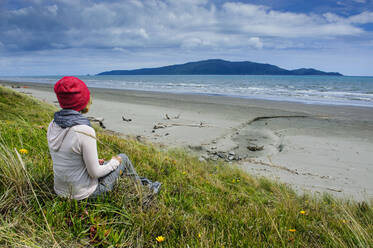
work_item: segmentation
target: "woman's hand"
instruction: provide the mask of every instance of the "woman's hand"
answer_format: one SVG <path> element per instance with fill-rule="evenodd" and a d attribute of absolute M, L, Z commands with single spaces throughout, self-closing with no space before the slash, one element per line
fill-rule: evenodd
<path fill-rule="evenodd" d="M 114 156 L 111 158 L 117 160 L 121 165 L 122 162 L 122 158 L 119 156 Z"/>

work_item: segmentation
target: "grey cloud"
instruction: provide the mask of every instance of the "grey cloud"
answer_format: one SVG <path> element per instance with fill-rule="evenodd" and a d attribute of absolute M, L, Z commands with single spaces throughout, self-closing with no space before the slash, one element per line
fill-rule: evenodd
<path fill-rule="evenodd" d="M 179 47 L 193 49 L 201 47 L 214 49 L 228 47 L 250 47 L 254 49 L 258 49 L 268 46 L 264 41 L 271 38 L 300 39 L 305 43 L 304 39 L 328 39 L 332 37 L 355 35 L 365 33 L 363 29 L 352 24 L 361 23 L 371 19 L 372 12 L 368 12 L 348 18 L 344 18 L 330 14 L 322 15 L 309 15 L 275 11 L 266 6 L 238 3 L 227 3 L 218 8 L 207 0 L 180 0 L 176 1 L 166 0 L 143 0 L 111 1 L 107 2 L 87 0 L 55 0 L 49 1 L 38 0 L 24 8 L 13 10 L 1 10 L 0 25 L 0 42 L 10 51 L 57 49 L 78 48 L 107 49 L 120 48 L 124 49 L 145 48 L 166 48 Z"/>

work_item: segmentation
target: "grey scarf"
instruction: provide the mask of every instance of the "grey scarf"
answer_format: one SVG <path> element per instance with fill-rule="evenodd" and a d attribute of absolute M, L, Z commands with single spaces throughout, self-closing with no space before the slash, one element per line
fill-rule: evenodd
<path fill-rule="evenodd" d="M 90 121 L 80 113 L 74 110 L 70 109 L 63 109 L 59 111 L 54 113 L 54 122 L 60 126 L 61 128 L 65 128 L 70 127 L 77 125 L 86 125 L 91 126 Z"/>

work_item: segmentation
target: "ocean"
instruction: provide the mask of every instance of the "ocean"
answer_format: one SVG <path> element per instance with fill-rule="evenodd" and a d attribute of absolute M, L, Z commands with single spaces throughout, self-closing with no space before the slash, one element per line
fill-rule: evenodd
<path fill-rule="evenodd" d="M 344 77 L 332 76 L 281 76 L 259 75 L 150 75 L 142 76 L 138 75 L 128 76 L 117 75 L 115 76 L 79 76 L 89 87 L 151 91 L 175 93 L 217 95 L 245 98 L 270 100 L 299 102 L 309 104 L 318 104 L 341 105 L 360 106 L 373 107 L 373 77 L 343 76 Z M 25 82 L 34 82 L 50 84 L 54 84 L 61 76 L 31 76 L 29 77 L 2 77 L 0 79 L 7 80 Z"/>

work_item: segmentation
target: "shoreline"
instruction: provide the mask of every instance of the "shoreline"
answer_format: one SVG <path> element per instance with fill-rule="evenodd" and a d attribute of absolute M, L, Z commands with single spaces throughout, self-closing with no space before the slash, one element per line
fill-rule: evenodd
<path fill-rule="evenodd" d="M 298 191 L 327 192 L 337 196 L 360 200 L 373 198 L 373 162 L 370 157 L 373 152 L 373 108 L 367 107 L 308 104 L 218 96 L 193 95 L 95 88 L 90 88 L 93 96 L 93 105 L 88 116 L 103 117 L 105 126 L 109 129 L 126 135 L 137 136 L 151 142 L 171 147 L 180 147 L 188 149 L 199 155 L 201 160 L 210 159 L 224 159 L 237 165 L 251 174 L 268 177 L 290 184 Z M 29 86 L 18 90 L 32 95 L 55 105 L 56 101 L 52 85 L 22 82 L 17 83 L 0 81 L 0 84 Z M 122 121 L 122 116 L 126 119 L 131 121 Z M 259 149 L 252 151 L 247 147 Z M 153 128 L 159 124 L 159 128 Z"/>
<path fill-rule="evenodd" d="M 117 91 L 153 94 L 176 95 L 186 95 L 193 96 L 210 97 L 214 97 L 234 99 L 239 99 L 249 101 L 259 101 L 273 103 L 299 104 L 302 105 L 313 105 L 321 107 L 325 106 L 330 107 L 336 106 L 340 107 L 365 108 L 373 108 L 373 105 L 365 104 L 352 103 L 338 102 L 327 101 L 323 102 L 322 101 L 309 99 L 310 100 L 289 99 L 285 97 L 283 98 L 272 98 L 249 96 L 234 95 L 214 93 L 183 92 L 175 92 L 143 90 L 130 89 L 110 88 L 101 87 L 89 86 L 90 89 L 105 90 Z M 8 81 L 0 78 L 0 83 L 20 85 L 25 85 L 23 84 L 32 85 L 41 88 L 48 88 L 49 85 L 52 89 L 53 83 L 44 83 L 21 81 Z"/>

